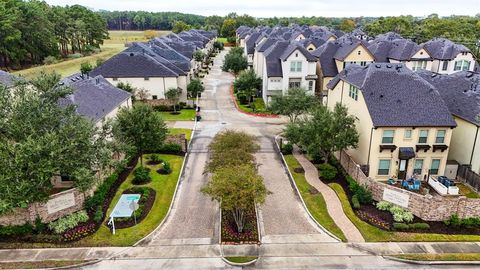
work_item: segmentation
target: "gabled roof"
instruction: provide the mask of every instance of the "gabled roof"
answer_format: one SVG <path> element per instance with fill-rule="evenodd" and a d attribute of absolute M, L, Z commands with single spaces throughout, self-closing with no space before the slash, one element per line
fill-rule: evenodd
<path fill-rule="evenodd" d="M 316 61 L 317 59 L 307 50 L 299 43 L 297 42 L 291 42 L 284 50 L 280 57 L 281 60 L 284 61 L 294 52 L 298 50 L 301 53 L 306 57 L 307 61 L 312 62 Z"/>
<path fill-rule="evenodd" d="M 171 70 L 154 58 L 145 53 L 126 52 L 122 52 L 107 60 L 101 65 L 93 70 L 90 75 L 94 76 L 101 75 L 108 78 L 117 77 L 121 78 L 130 77 L 178 77 L 178 73 Z"/>
<path fill-rule="evenodd" d="M 313 45 L 316 49 L 317 48 L 324 44 L 325 42 L 326 41 L 318 38 L 307 38 L 299 41 L 306 49 L 309 45 Z"/>
<path fill-rule="evenodd" d="M 463 45 L 455 43 L 447 39 L 443 38 L 435 38 L 431 40 L 424 43 L 423 46 L 434 59 L 443 60 L 451 60 L 455 58 L 459 53 L 466 52 L 470 52 L 470 49 Z"/>
<path fill-rule="evenodd" d="M 280 57 L 281 57 L 285 50 L 290 44 L 290 42 L 288 41 L 278 41 L 277 43 L 269 48 L 264 52 L 266 64 L 267 77 L 283 77 L 283 73 L 281 61 Z"/>
<path fill-rule="evenodd" d="M 395 32 L 389 32 L 381 34 L 380 34 L 375 37 L 374 41 L 386 41 L 398 39 L 403 39 L 403 37 L 399 34 Z"/>
<path fill-rule="evenodd" d="M 253 54 L 255 50 L 255 48 L 256 42 L 259 37 L 262 34 L 259 32 L 253 32 L 245 41 L 245 45 L 247 52 L 247 54 Z"/>
<path fill-rule="evenodd" d="M 380 39 L 369 43 L 368 50 L 374 55 L 377 62 L 389 62 L 389 59 L 392 59 L 400 61 L 408 61 L 413 60 L 413 56 L 421 50 L 422 50 L 422 46 L 419 45 L 412 41 L 408 39 L 396 39 L 392 40 L 388 39 Z M 427 51 L 426 57 L 421 59 L 431 59 L 431 58 Z"/>
<path fill-rule="evenodd" d="M 320 66 L 322 73 L 324 77 L 332 77 L 337 76 L 338 72 L 334 56 L 340 44 L 336 41 L 329 41 L 310 53 L 319 59 Z"/>
<path fill-rule="evenodd" d="M 9 73 L 2 70 L 0 70 L 0 85 L 2 85 L 8 88 L 14 86 L 17 81 L 21 81 L 23 80 L 22 78 Z"/>
<path fill-rule="evenodd" d="M 469 122 L 480 127 L 480 74 L 468 71 L 462 71 L 447 75 L 442 75 L 423 70 L 416 72 L 422 77 L 436 87 L 452 114 Z"/>
<path fill-rule="evenodd" d="M 173 63 L 164 58 L 158 54 L 152 49 L 151 45 L 144 43 L 133 43 L 130 47 L 125 50 L 124 51 L 124 52 L 128 52 L 145 53 L 152 57 L 159 62 L 165 66 L 169 69 L 181 76 L 185 76 L 186 75 L 185 71 L 184 71 Z"/>
<path fill-rule="evenodd" d="M 403 64 L 377 63 L 372 63 L 365 67 L 361 67 L 357 65 L 348 66 L 334 79 L 327 84 L 328 89 L 333 89 L 340 80 L 346 81 L 361 90 L 364 99 L 374 126 L 379 127 L 455 127 L 456 124 L 449 111 L 447 106 L 434 86 L 417 74 L 409 69 Z"/>
<path fill-rule="evenodd" d="M 275 38 L 268 38 L 262 42 L 255 47 L 255 50 L 258 52 L 263 52 L 273 45 L 278 41 L 280 41 L 279 39 Z"/>
<path fill-rule="evenodd" d="M 338 39 L 337 39 L 339 46 L 334 56 L 335 59 L 342 61 L 355 49 L 359 46 L 363 46 L 368 52 L 368 47 L 367 49 L 368 44 L 364 41 L 360 40 L 357 38 L 353 36 L 349 35 L 345 35 Z"/>
<path fill-rule="evenodd" d="M 79 74 L 74 74 L 62 80 L 61 84 L 69 86 L 73 89 L 73 93 L 59 101 L 61 106 L 76 105 L 76 112 L 80 115 L 97 122 L 103 119 L 106 115 L 115 110 L 119 106 L 131 97 L 131 94 L 114 86 L 101 76 L 91 77 L 83 76 Z"/>

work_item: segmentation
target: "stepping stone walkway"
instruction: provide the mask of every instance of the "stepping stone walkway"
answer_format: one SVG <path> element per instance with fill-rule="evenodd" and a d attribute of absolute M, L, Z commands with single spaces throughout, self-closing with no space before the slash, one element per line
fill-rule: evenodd
<path fill-rule="evenodd" d="M 319 180 L 319 176 L 317 168 L 302 154 L 301 154 L 297 148 L 293 150 L 293 155 L 304 169 L 305 171 L 305 177 L 308 183 L 318 190 L 322 195 L 326 203 L 328 212 L 336 224 L 342 231 L 349 242 L 365 242 L 363 237 L 356 227 L 348 218 L 345 214 L 342 207 L 340 200 L 334 190 L 333 191 L 330 187 Z"/>

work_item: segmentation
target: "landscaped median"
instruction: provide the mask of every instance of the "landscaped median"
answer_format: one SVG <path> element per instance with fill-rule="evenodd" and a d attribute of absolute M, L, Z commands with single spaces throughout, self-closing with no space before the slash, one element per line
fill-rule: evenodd
<path fill-rule="evenodd" d="M 245 114 L 258 117 L 276 118 L 280 117 L 279 116 L 268 111 L 265 107 L 265 104 L 262 98 L 255 98 L 252 104 L 254 104 L 255 110 L 253 110 L 252 105 L 245 104 L 241 104 L 239 99 L 238 99 L 236 94 L 234 94 L 233 85 L 231 88 L 231 95 L 237 110 Z"/>
<path fill-rule="evenodd" d="M 480 253 L 438 253 L 434 254 L 426 253 L 419 253 L 415 254 L 405 254 L 389 255 L 388 257 L 398 258 L 404 260 L 429 262 L 438 261 L 455 261 L 459 262 L 466 261 L 480 261 Z"/>

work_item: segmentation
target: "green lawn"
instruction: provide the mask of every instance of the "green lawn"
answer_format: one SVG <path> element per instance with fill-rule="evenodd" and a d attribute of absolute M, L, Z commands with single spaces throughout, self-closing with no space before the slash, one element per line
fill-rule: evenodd
<path fill-rule="evenodd" d="M 284 155 L 285 159 L 288 165 L 290 171 L 293 177 L 302 197 L 308 209 L 318 223 L 322 225 L 326 229 L 333 234 L 343 241 L 346 241 L 346 238 L 341 230 L 335 223 L 328 213 L 325 201 L 321 193 L 313 194 L 310 193 L 310 189 L 311 187 L 306 180 L 304 173 L 296 173 L 293 168 L 302 167 L 298 162 L 293 155 Z"/>
<path fill-rule="evenodd" d="M 152 181 L 144 186 L 150 187 L 156 191 L 156 196 L 154 204 L 148 216 L 140 223 L 133 227 L 116 230 L 116 234 L 112 235 L 108 227 L 102 225 L 96 233 L 81 240 L 74 244 L 80 246 L 128 246 L 132 245 L 147 235 L 157 227 L 163 220 L 168 210 L 175 190 L 183 160 L 183 157 L 174 155 L 167 155 L 161 154 L 160 157 L 165 161 L 169 162 L 173 171 L 170 175 L 161 175 L 156 172 L 161 165 L 144 165 L 151 168 Z M 107 212 L 107 218 L 124 191 L 134 186 L 131 182 L 133 175 L 131 174 L 119 188 Z M 150 155 L 145 155 L 144 160 L 145 164 Z M 141 166 L 139 161 L 137 166 Z"/>
<path fill-rule="evenodd" d="M 118 31 L 109 31 L 109 39 L 104 42 L 106 44 L 123 44 L 131 42 L 144 42 L 148 40 L 146 36 L 144 31 L 129 31 L 122 30 Z M 153 31 L 160 37 L 168 34 L 172 32 L 170 31 L 155 31 L 157 30 Z"/>
<path fill-rule="evenodd" d="M 171 114 L 171 112 L 158 112 L 162 117 L 165 121 L 193 121 L 195 117 L 196 113 L 197 112 L 193 109 L 183 109 L 180 111 L 180 114 Z"/>
<path fill-rule="evenodd" d="M 390 241 L 395 242 L 409 242 L 432 241 L 430 242 L 443 241 L 447 242 L 456 241 L 480 241 L 480 235 L 452 235 L 428 233 L 417 233 L 395 232 L 382 230 L 363 221 L 355 214 L 342 187 L 336 183 L 328 184 L 337 194 L 342 204 L 343 209 L 346 215 L 359 230 L 367 242 L 386 242 Z"/>
<path fill-rule="evenodd" d="M 181 128 L 169 128 L 169 134 L 175 135 L 178 134 L 185 134 L 187 140 L 190 140 L 191 138 L 192 131 L 191 129 Z"/>
<path fill-rule="evenodd" d="M 245 263 L 250 262 L 258 258 L 259 257 L 253 256 L 228 256 L 230 257 L 225 257 L 225 259 L 231 262 L 236 263 Z"/>
<path fill-rule="evenodd" d="M 0 262 L 0 269 L 27 269 L 54 268 L 70 266 L 87 262 L 89 261 L 79 260 L 44 260 L 46 261 L 18 262 Z"/>
<path fill-rule="evenodd" d="M 221 42 L 225 44 L 226 42 L 227 44 L 227 38 L 222 37 L 218 37 L 217 40 L 219 42 Z"/>
<path fill-rule="evenodd" d="M 262 98 L 255 98 L 251 105 L 245 104 L 240 104 L 240 102 L 237 98 L 237 102 L 239 109 L 245 112 L 252 113 L 271 113 L 266 107 L 264 102 Z M 255 110 L 253 108 L 254 106 Z"/>
<path fill-rule="evenodd" d="M 468 186 L 462 183 L 456 183 L 456 184 L 459 189 L 459 194 L 466 196 L 468 198 L 473 198 L 477 199 L 480 198 L 480 195 L 476 192 L 473 190 Z"/>
<path fill-rule="evenodd" d="M 419 254 L 402 254 L 392 255 L 392 257 L 395 257 L 403 259 L 419 261 L 480 261 L 480 253 L 450 253 L 430 254 L 426 254 L 423 253 Z"/>

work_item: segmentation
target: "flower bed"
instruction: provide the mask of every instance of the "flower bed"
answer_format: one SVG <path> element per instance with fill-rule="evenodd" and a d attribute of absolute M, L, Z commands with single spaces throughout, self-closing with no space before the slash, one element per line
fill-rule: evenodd
<path fill-rule="evenodd" d="M 141 197 L 138 203 L 140 207 L 135 212 L 135 219 L 134 216 L 127 218 L 115 218 L 115 229 L 121 229 L 126 228 L 134 226 L 138 224 L 147 216 L 151 209 L 155 201 L 156 193 L 153 189 L 146 187 L 137 187 L 135 188 L 131 188 L 123 192 L 123 194 L 141 194 Z M 136 217 L 136 223 L 134 222 Z"/>
<path fill-rule="evenodd" d="M 234 93 L 233 89 L 233 85 L 232 84 L 231 91 L 231 96 L 234 102 L 235 106 L 238 111 L 248 115 L 259 117 L 274 118 L 278 118 L 279 116 L 275 114 L 271 113 L 263 113 L 259 112 L 257 113 L 253 112 L 249 112 L 242 110 L 237 101 L 237 99 Z"/>
<path fill-rule="evenodd" d="M 255 207 L 253 206 L 245 211 L 246 221 L 244 228 L 242 233 L 237 232 L 237 228 L 232 214 L 231 212 L 222 210 L 221 225 L 221 242 L 224 244 L 259 244 L 259 238 Z"/>

